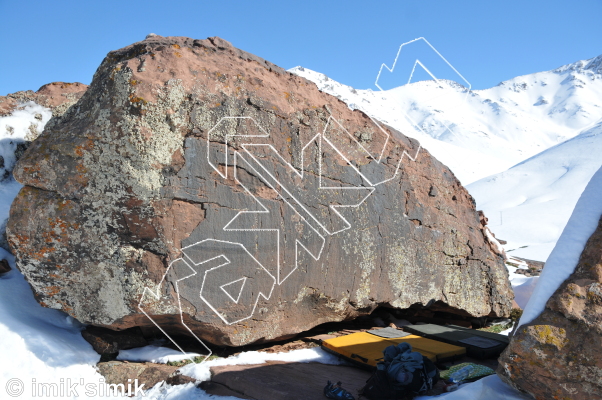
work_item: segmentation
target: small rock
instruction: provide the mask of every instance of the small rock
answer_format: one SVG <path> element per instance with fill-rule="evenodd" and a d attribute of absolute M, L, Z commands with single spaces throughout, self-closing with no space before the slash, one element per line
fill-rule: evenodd
<path fill-rule="evenodd" d="M 118 331 L 93 326 L 89 326 L 81 333 L 85 340 L 89 342 L 97 353 L 104 354 L 116 353 L 122 350 L 145 346 L 149 344 L 143 336 L 140 328 L 134 328 Z"/>
<path fill-rule="evenodd" d="M 438 195 L 438 191 L 436 187 L 434 186 L 432 186 L 430 187 L 429 196 L 434 197 L 436 197 Z"/>
<path fill-rule="evenodd" d="M 25 152 L 31 143 L 30 141 L 24 141 L 26 142 L 21 142 L 17 143 L 17 146 L 15 152 L 14 152 L 16 160 L 19 160 Z"/>
<path fill-rule="evenodd" d="M 172 385 L 182 384 L 190 382 L 194 382 L 194 379 L 187 377 L 178 377 L 179 372 L 176 372 L 178 367 L 164 364 L 146 363 L 129 363 L 116 361 L 97 363 L 97 368 L 100 374 L 104 377 L 107 384 L 113 384 L 117 385 L 122 384 L 126 387 L 137 379 L 139 387 L 144 384 L 146 390 L 152 387 L 157 383 L 171 379 Z"/>
<path fill-rule="evenodd" d="M 188 376 L 183 375 L 177 371 L 176 372 L 176 373 L 168 378 L 167 378 L 165 382 L 173 386 L 186 384 L 189 383 L 195 383 L 196 381 L 195 379 Z"/>
<path fill-rule="evenodd" d="M 0 261 L 0 274 L 3 274 L 8 272 L 12 269 L 11 268 L 7 260 L 5 259 L 1 260 Z"/>

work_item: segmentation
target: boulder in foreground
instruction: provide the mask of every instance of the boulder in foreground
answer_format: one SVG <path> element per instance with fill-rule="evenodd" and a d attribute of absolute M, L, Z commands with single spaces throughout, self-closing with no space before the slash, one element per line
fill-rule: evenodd
<path fill-rule="evenodd" d="M 602 218 L 596 230 L 587 242 L 575 271 L 556 291 L 548 301 L 542 314 L 531 322 L 520 327 L 512 338 L 511 343 L 499 359 L 498 375 L 508 384 L 541 400 L 548 399 L 597 400 L 602 398 L 602 224 Z"/>
<path fill-rule="evenodd" d="M 43 305 L 65 311 L 83 323 L 115 329 L 160 327 L 168 333 L 184 333 L 220 345 L 238 345 L 287 338 L 322 323 L 356 318 L 382 306 L 401 308 L 422 307 L 468 316 L 509 316 L 512 294 L 502 256 L 484 232 L 471 197 L 450 171 L 413 140 L 318 90 L 314 84 L 215 37 L 205 40 L 156 36 L 108 54 L 82 98 L 61 117 L 53 119 L 21 159 L 13 175 L 25 185 L 12 205 L 7 235 L 18 264 Z"/>

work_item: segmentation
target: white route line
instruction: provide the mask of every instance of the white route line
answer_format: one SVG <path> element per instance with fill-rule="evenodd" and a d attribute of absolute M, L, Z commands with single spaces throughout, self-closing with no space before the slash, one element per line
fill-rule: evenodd
<path fill-rule="evenodd" d="M 247 116 L 233 117 L 229 116 L 227 117 L 223 117 L 208 131 L 207 136 L 207 160 L 209 164 L 222 178 L 227 179 L 228 177 L 228 171 L 226 167 L 225 174 L 220 171 L 218 167 L 211 162 L 210 157 L 210 146 L 211 140 L 210 136 L 212 131 L 216 129 L 224 120 L 239 119 L 249 119 L 254 122 L 257 127 L 265 134 L 261 135 L 243 135 L 239 134 L 235 135 L 226 135 L 224 138 L 224 155 L 225 159 L 224 165 L 227 167 L 228 165 L 228 142 L 229 138 L 236 137 L 269 137 L 269 134 L 251 117 Z"/>
<path fill-rule="evenodd" d="M 220 286 L 220 288 L 235 304 L 239 304 L 238 303 L 242 294 L 243 289 L 247 279 L 249 278 L 245 277 L 244 277 L 226 284 Z M 243 281 L 240 287 L 240 289 L 238 295 L 235 299 L 229 292 L 225 290 L 225 287 L 228 286 L 232 285 L 239 281 Z"/>
<path fill-rule="evenodd" d="M 471 84 L 435 47 L 430 44 L 427 39 L 423 37 L 419 37 L 405 43 L 401 44 L 399 48 L 391 68 L 389 68 L 386 64 L 382 63 L 376 78 L 375 84 L 381 91 L 385 90 L 378 84 L 383 68 L 385 68 L 391 73 L 393 73 L 403 47 L 418 41 L 422 40 L 455 72 L 468 86 L 463 98 L 465 102 L 471 90 Z M 418 59 L 416 59 L 412 68 L 407 84 L 410 83 L 415 71 L 416 65 L 420 65 L 438 84 L 440 80 Z M 407 113 L 402 111 L 406 119 L 416 128 L 423 133 L 428 135 Z M 452 131 L 448 124 L 437 119 L 448 131 Z"/>
<path fill-rule="evenodd" d="M 412 43 L 422 40 L 459 76 L 468 84 L 468 89 L 467 94 L 471 89 L 471 84 L 464 78 L 460 72 L 456 70 L 453 66 L 442 54 L 423 37 L 420 37 L 402 44 L 401 44 L 396 55 L 394 62 L 390 69 L 386 64 L 382 63 L 380 68 L 376 79 L 375 84 L 381 91 L 385 91 L 378 85 L 379 78 L 384 67 L 390 72 L 393 73 L 398 59 L 400 54 L 403 47 Z M 424 64 L 417 59 L 415 62 L 407 83 L 410 83 L 414 73 L 416 65 L 419 64 L 436 82 L 440 81 L 428 70 Z"/>
<path fill-rule="evenodd" d="M 302 179 L 305 179 L 305 173 L 302 168 L 300 172 L 280 155 L 272 145 L 268 144 L 254 144 L 242 145 L 245 151 L 249 154 L 268 176 L 280 186 L 281 190 L 287 194 L 291 198 L 295 200 L 296 204 L 308 214 L 314 221 L 321 228 L 329 235 L 333 235 L 351 228 L 351 224 L 341 215 L 337 208 L 350 207 L 354 208 L 360 206 L 372 193 L 375 189 L 371 187 L 325 187 L 321 186 L 321 178 L 322 174 L 321 167 L 322 164 L 321 159 L 322 155 L 321 139 L 319 145 L 320 152 L 319 173 L 319 190 L 368 190 L 369 192 L 359 203 L 348 205 L 328 205 L 333 211 L 344 223 L 346 227 L 337 231 L 331 232 L 328 229 L 303 203 L 292 194 L 290 190 L 280 183 L 276 177 L 263 165 L 259 159 L 249 151 L 249 147 L 255 147 L 264 146 L 269 148 L 274 152 L 276 156 L 280 158 L 287 167 Z M 304 151 L 317 137 L 319 139 L 320 134 L 318 134 L 302 149 L 302 160 Z M 268 184 L 268 180 L 258 171 L 256 171 L 265 183 Z M 285 201 L 284 196 L 280 197 Z M 303 161 L 301 162 L 303 169 Z"/>
<path fill-rule="evenodd" d="M 317 134 L 302 148 L 300 172 L 280 155 L 272 144 L 241 144 L 243 149 L 267 175 L 301 207 L 330 236 L 351 228 L 351 224 L 340 214 L 337 208 L 348 207 L 356 208 L 363 204 L 374 191 L 376 186 L 393 179 L 397 174 L 404 156 L 415 162 L 421 148 L 420 146 L 413 157 L 404 150 L 397 164 L 395 172 L 391 178 L 373 184 L 325 135 L 329 125 L 333 121 L 351 137 L 356 144 L 378 164 L 382 161 L 390 136 L 378 123 L 371 118 L 374 123 L 387 138 L 377 159 L 331 115 L 328 119 L 323 132 Z M 280 229 L 228 228 L 241 214 L 262 214 L 270 212 L 252 192 L 242 184 L 237 175 L 238 160 L 241 159 L 269 187 L 278 193 L 275 186 L 238 152 L 234 152 L 234 180 L 264 209 L 259 211 L 241 211 L 223 227 L 223 231 L 272 231 L 277 233 L 277 280 L 241 243 L 212 239 L 205 239 L 181 249 L 188 262 L 183 258 L 175 259 L 169 266 L 157 287 L 156 293 L 146 286 L 137 308 L 185 355 L 184 351 L 151 317 L 144 309 L 142 305 L 148 295 L 159 301 L 161 297 L 160 288 L 175 262 L 182 262 L 190 269 L 191 273 L 175 281 L 174 285 L 178 301 L 181 322 L 191 334 L 209 353 L 201 362 L 205 361 L 212 353 L 200 338 L 188 327 L 184 321 L 179 288 L 179 282 L 194 276 L 198 272 L 189 263 L 198 266 L 219 258 L 224 258 L 225 262 L 204 272 L 203 282 L 199 294 L 201 298 L 227 326 L 252 318 L 261 295 L 266 300 L 270 299 L 275 285 L 273 283 L 267 296 L 262 292 L 258 293 L 250 315 L 244 318 L 229 322 L 203 295 L 204 286 L 207 279 L 207 274 L 231 263 L 225 255 L 219 255 L 203 261 L 198 264 L 186 253 L 186 249 L 211 241 L 239 246 L 280 286 L 298 267 L 298 246 L 301 246 L 316 262 L 321 257 L 325 244 L 325 239 L 284 196 L 279 196 L 322 241 L 320 249 L 316 255 L 297 238 L 295 242 L 295 267 L 283 279 L 280 275 Z M 357 204 L 341 205 L 328 205 L 343 221 L 348 227 L 332 233 L 283 185 L 267 169 L 249 149 L 253 146 L 267 146 L 292 171 L 304 180 L 304 171 L 305 151 L 317 139 L 319 145 L 319 190 L 369 190 L 368 194 Z M 228 140 L 232 137 L 269 137 L 268 133 L 251 117 L 224 117 L 208 132 L 207 147 L 207 162 L 224 179 L 228 179 Z M 322 140 L 326 141 L 371 187 L 322 187 Z M 225 174 L 221 172 L 210 160 L 210 134 L 222 121 L 229 119 L 251 119 L 264 135 L 226 135 L 224 139 Z M 238 304 L 248 278 L 244 276 L 219 287 L 234 303 Z M 235 298 L 223 288 L 243 280 L 238 296 Z"/>
<path fill-rule="evenodd" d="M 326 136 L 323 137 L 344 160 L 367 182 L 372 186 L 376 186 L 394 179 L 397 175 L 404 156 L 406 156 L 411 160 L 415 162 L 421 149 L 421 145 L 417 148 L 416 153 L 413 157 L 404 149 L 400 157 L 392 177 L 378 182 L 371 182 L 369 178 L 364 175 L 351 161 L 348 157 L 343 154 Z M 377 159 L 366 149 L 364 147 L 354 136 L 333 117 L 329 117 L 327 124 L 333 121 L 352 139 L 357 143 L 368 156 L 378 163 L 381 163 L 387 145 L 390 139 L 389 133 L 384 130 L 374 119 L 364 112 L 372 121 L 387 137 L 379 158 Z M 327 128 L 326 127 L 324 131 L 325 133 Z"/>
<path fill-rule="evenodd" d="M 200 344 L 209 352 L 199 364 L 203 362 L 212 355 L 212 351 L 188 326 L 184 321 L 179 289 L 179 282 L 192 276 L 198 274 L 186 261 L 181 258 L 178 258 L 169 264 L 165 274 L 163 276 L 157 287 L 156 293 L 148 287 L 145 287 L 137 308 L 178 348 L 181 353 L 185 355 L 191 362 L 196 363 L 193 358 L 189 356 L 167 332 L 157 324 L 155 320 L 146 312 L 142 306 L 142 304 L 145 300 L 146 296 L 148 295 L 158 301 L 161 299 L 161 288 L 166 277 L 174 263 L 182 261 L 191 270 L 191 274 L 177 280 L 174 285 L 177 297 L 181 323 Z"/>
<path fill-rule="evenodd" d="M 278 285 L 281 285 L 298 267 L 297 261 L 299 244 L 316 262 L 320 257 L 325 245 L 325 238 L 313 227 L 309 224 L 304 216 L 300 214 L 290 202 L 281 196 L 279 196 L 307 225 L 321 239 L 322 243 L 319 251 L 317 255 L 312 253 L 300 240 L 296 239 L 295 244 L 295 267 L 283 278 L 281 278 L 280 251 L 280 229 L 264 229 L 252 228 L 248 229 L 240 228 L 228 228 L 232 223 L 243 214 L 257 214 L 270 213 L 269 211 L 250 190 L 246 188 L 238 178 L 237 173 L 238 159 L 243 160 L 254 173 L 261 176 L 255 167 L 246 161 L 239 152 L 235 152 L 234 163 L 234 169 L 235 179 L 242 188 L 251 196 L 252 196 L 263 209 L 263 211 L 241 211 L 222 229 L 225 231 L 272 231 L 276 232 L 277 236 L 276 246 L 277 250 L 277 277 Z M 278 193 L 274 186 L 272 185 L 262 177 L 262 181 L 271 189 Z"/>
<path fill-rule="evenodd" d="M 207 279 L 207 274 L 212 271 L 216 270 L 232 263 L 224 254 L 197 263 L 187 254 L 185 250 L 209 241 L 229 244 L 239 246 L 246 252 L 248 256 L 252 259 L 271 277 L 274 282 L 276 281 L 275 277 L 245 248 L 242 244 L 223 240 L 210 239 L 206 239 L 190 245 L 186 246 L 182 250 L 186 258 L 196 266 L 199 266 L 221 257 L 226 260 L 226 262 L 205 271 L 202 285 L 200 291 L 200 297 L 227 325 L 231 325 L 243 321 L 252 317 L 254 313 L 261 296 L 265 299 L 269 300 L 273 291 L 275 284 L 272 283 L 269 295 L 267 295 L 260 291 L 257 295 L 253 308 L 249 316 L 230 322 L 203 296 L 203 291 L 205 283 Z M 235 282 L 241 279 L 236 280 L 221 286 L 224 286 Z M 179 281 L 188 278 L 193 275 L 190 275 L 185 278 L 178 280 Z M 229 293 L 227 297 L 231 297 Z"/>

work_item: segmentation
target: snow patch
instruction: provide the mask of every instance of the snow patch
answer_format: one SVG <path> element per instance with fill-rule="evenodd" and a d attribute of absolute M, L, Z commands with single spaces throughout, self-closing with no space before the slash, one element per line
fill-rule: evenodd
<path fill-rule="evenodd" d="M 519 326 L 531 322 L 543 311 L 548 300 L 566 279 L 573 273 L 582 252 L 589 237 L 595 232 L 602 214 L 602 167 L 594 175 L 580 197 L 571 216 L 547 262 L 520 319 Z"/>

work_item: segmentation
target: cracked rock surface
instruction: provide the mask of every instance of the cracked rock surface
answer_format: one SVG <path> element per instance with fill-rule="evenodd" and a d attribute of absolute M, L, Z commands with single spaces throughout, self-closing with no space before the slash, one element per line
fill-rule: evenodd
<path fill-rule="evenodd" d="M 108 54 L 95 74 L 92 83 L 81 99 L 63 114 L 52 119 L 15 168 L 14 177 L 25 185 L 13 203 L 7 230 L 10 246 L 41 304 L 64 311 L 84 323 L 115 329 L 160 327 L 167 332 L 191 334 L 214 344 L 235 346 L 285 338 L 324 322 L 347 320 L 371 312 L 378 306 L 405 308 L 415 304 L 467 316 L 508 316 L 513 296 L 503 258 L 485 235 L 472 198 L 451 172 L 415 141 L 318 90 L 314 84 L 218 38 L 198 39 L 154 36 Z"/>

